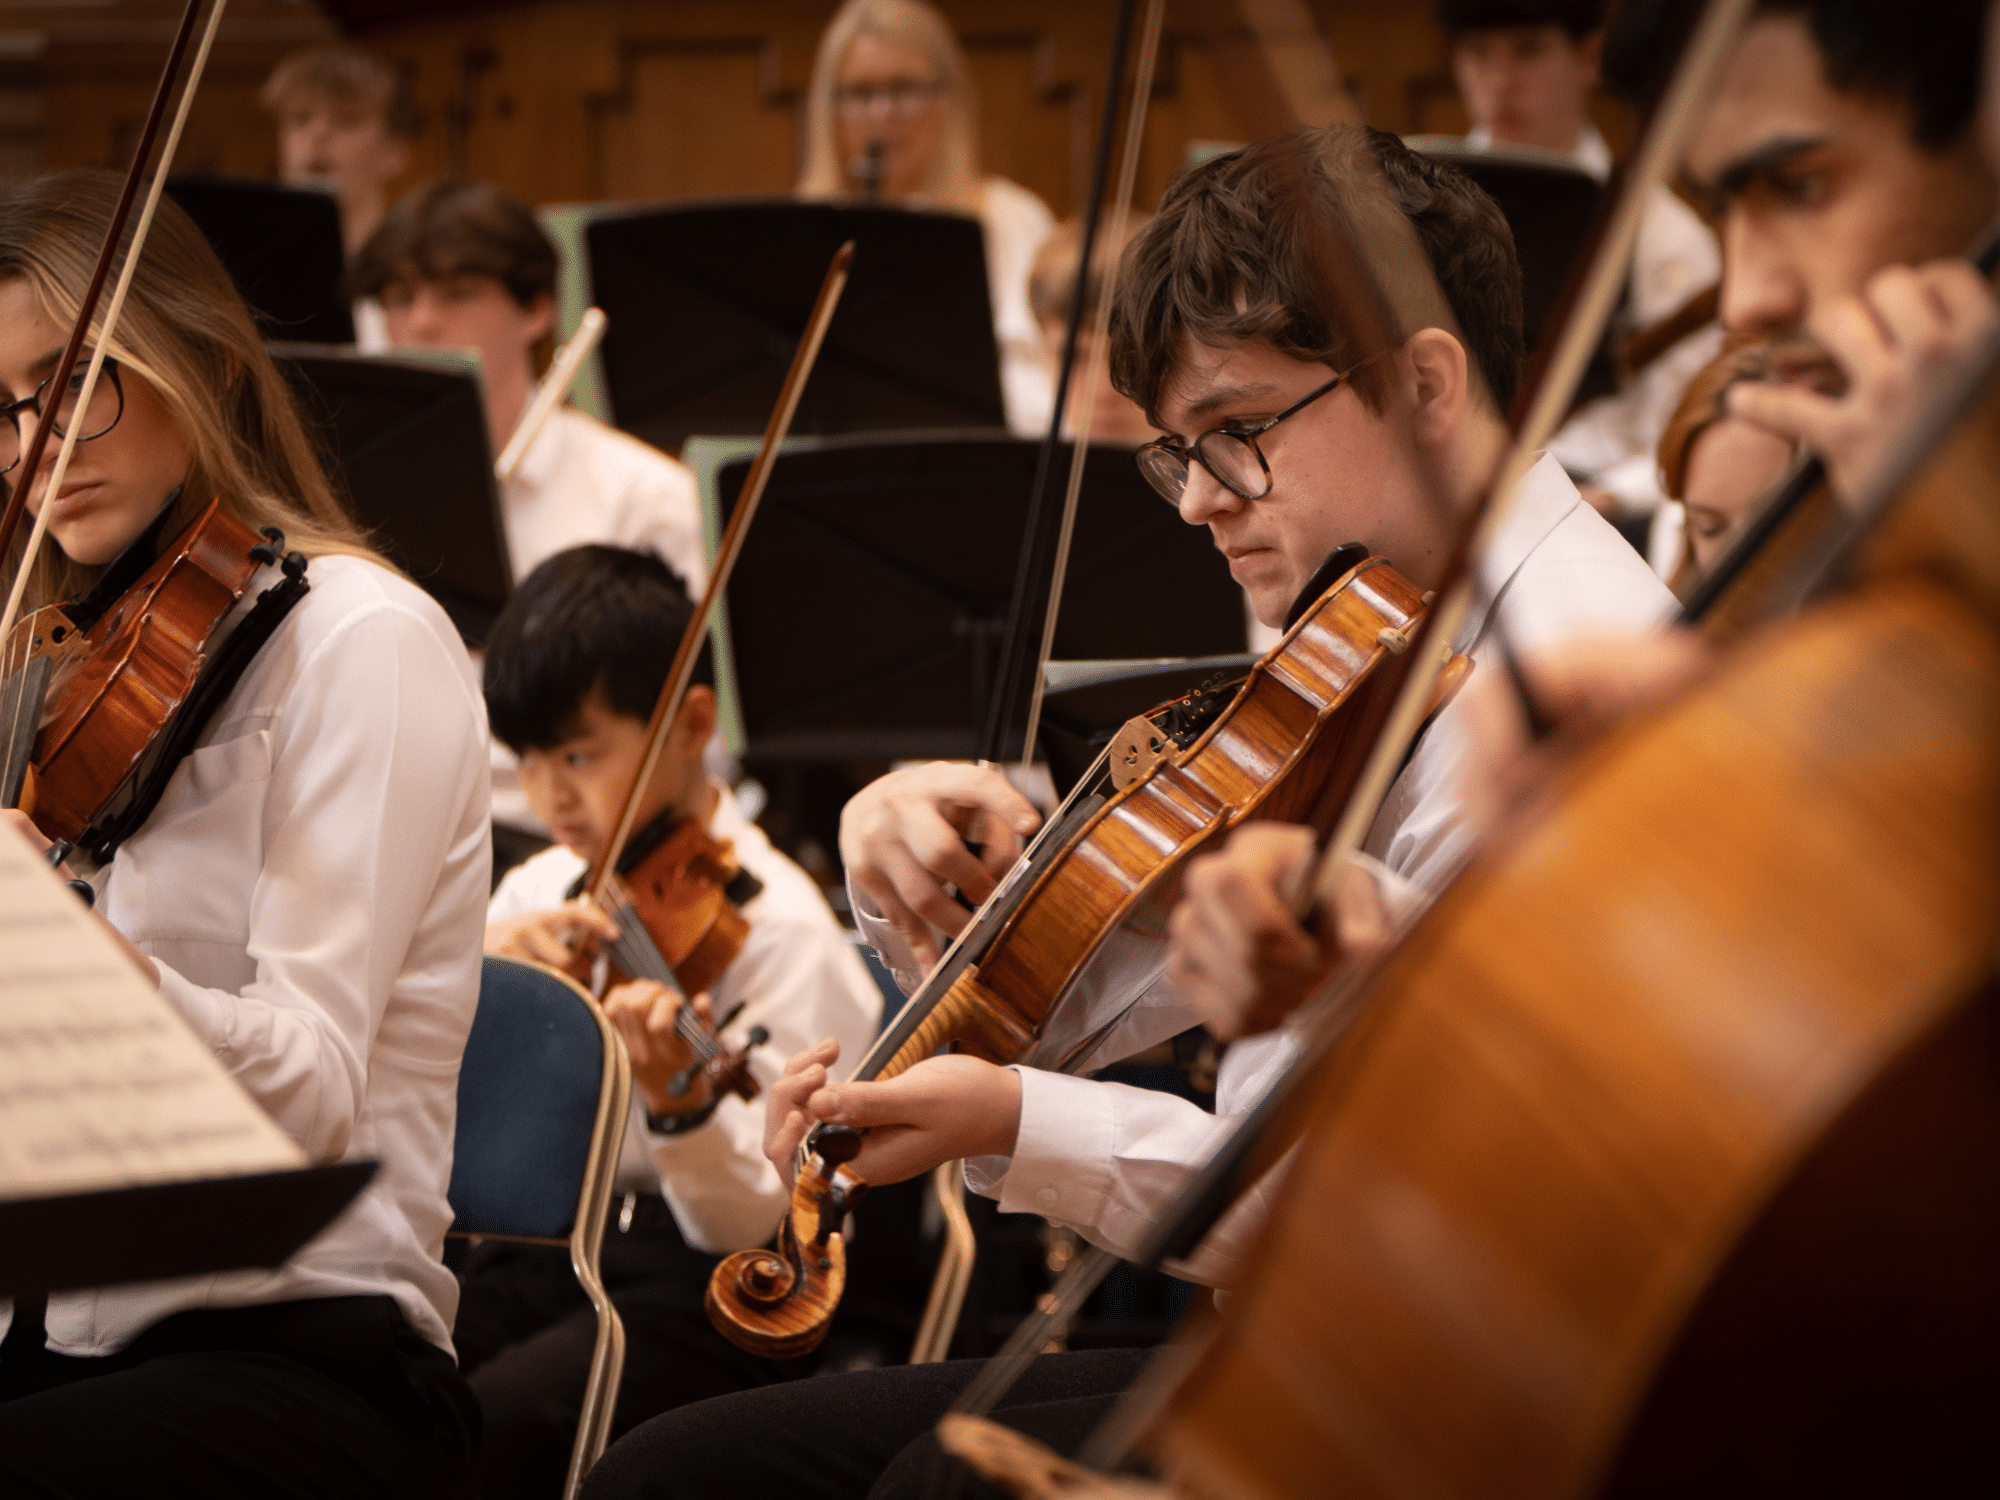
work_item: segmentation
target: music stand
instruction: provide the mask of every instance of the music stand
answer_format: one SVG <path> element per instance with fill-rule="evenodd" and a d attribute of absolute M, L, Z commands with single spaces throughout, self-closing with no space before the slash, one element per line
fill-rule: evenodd
<path fill-rule="evenodd" d="M 270 346 L 314 430 L 326 467 L 350 512 L 395 562 L 439 602 L 469 645 L 481 645 L 511 591 L 513 580 L 477 367 L 455 356 L 405 354 L 386 356 L 292 344 Z"/>
<path fill-rule="evenodd" d="M 155 1184 L 43 1198 L 0 1201 L 0 1296 L 17 1296 L 280 1265 L 335 1218 L 374 1176 L 377 1163 L 365 1161 L 286 1171 Z"/>
<path fill-rule="evenodd" d="M 1405 144 L 1453 164 L 1493 198 L 1509 223 L 1522 273 L 1524 353 L 1533 355 L 1576 258 L 1581 253 L 1605 190 L 1597 180 L 1564 155 L 1525 148 L 1497 147 L 1479 150 L 1468 147 L 1460 137 L 1412 135 Z M 1615 371 L 1601 350 L 1577 395 L 1578 402 L 1616 388 Z"/>
<path fill-rule="evenodd" d="M 727 591 L 728 651 L 718 654 L 719 686 L 742 714 L 745 762 L 772 765 L 971 755 L 989 702 L 1040 444 L 989 431 L 822 438 L 781 455 Z M 1216 655 L 1244 649 L 1244 599 L 1205 528 L 1189 526 L 1145 484 L 1126 449 L 1099 446 L 1088 457 L 1054 654 L 1067 660 Z M 732 508 L 750 463 L 739 457 L 716 471 L 721 514 Z"/>
<path fill-rule="evenodd" d="M 355 341 L 350 304 L 341 294 L 344 252 L 337 202 L 329 192 L 202 174 L 170 177 L 165 191 L 194 221 L 216 251 L 268 339 L 339 345 Z"/>
<path fill-rule="evenodd" d="M 599 354 L 616 425 L 664 451 L 675 452 L 690 435 L 762 432 L 831 257 L 848 238 L 858 244 L 849 282 L 799 405 L 792 432 L 808 434 L 1004 425 L 982 230 L 977 220 L 954 214 L 749 198 L 600 214 L 585 229 L 593 301 L 607 312 L 610 324 Z"/>

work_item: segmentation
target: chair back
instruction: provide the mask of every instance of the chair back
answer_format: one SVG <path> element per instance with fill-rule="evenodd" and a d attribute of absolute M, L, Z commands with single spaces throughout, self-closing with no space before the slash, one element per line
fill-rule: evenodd
<path fill-rule="evenodd" d="M 602 1142 L 599 1126 L 614 1088 L 613 1044 L 599 1011 L 578 984 L 553 970 L 492 955 L 484 957 L 479 1001 L 459 1075 L 455 1158 L 448 1193 L 454 1216 L 452 1234 L 564 1242 L 575 1226 L 587 1179 L 605 1164 L 595 1158 L 603 1149 L 615 1156 L 621 1135 Z"/>

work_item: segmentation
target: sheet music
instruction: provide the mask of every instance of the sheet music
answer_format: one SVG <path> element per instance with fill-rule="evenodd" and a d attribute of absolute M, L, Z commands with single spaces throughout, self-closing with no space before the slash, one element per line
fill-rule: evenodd
<path fill-rule="evenodd" d="M 112 939 L 34 850 L 10 829 L 0 829 L 0 1201 L 144 1184 L 303 1167 L 303 1154 L 254 1103 L 164 999 L 150 989 Z"/>

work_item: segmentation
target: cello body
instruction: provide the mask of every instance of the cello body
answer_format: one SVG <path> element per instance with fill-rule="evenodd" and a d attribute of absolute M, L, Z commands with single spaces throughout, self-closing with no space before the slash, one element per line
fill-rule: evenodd
<path fill-rule="evenodd" d="M 1474 864 L 1423 920 L 1383 973 L 1363 1018 L 1303 1094 L 1304 1143 L 1240 1289 L 1150 1428 L 1149 1447 L 1192 1495 L 1385 1497 L 1893 1493 L 1992 1431 L 2000 1383 L 2000 1022 L 1992 979 L 2000 927 L 2000 636 L 1987 603 L 1904 550 L 1898 566 L 1741 644 L 1707 683 L 1586 752 L 1552 801 Z M 1893 520 L 1884 543 L 1925 532 Z"/>

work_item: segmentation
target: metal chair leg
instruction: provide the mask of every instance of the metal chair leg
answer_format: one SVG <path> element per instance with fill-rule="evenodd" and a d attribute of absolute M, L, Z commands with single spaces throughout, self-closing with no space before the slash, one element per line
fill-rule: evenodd
<path fill-rule="evenodd" d="M 931 1189 L 944 1218 L 944 1244 L 923 1318 L 909 1359 L 912 1364 L 939 1362 L 946 1358 L 953 1339 L 976 1258 L 976 1240 L 963 1201 L 962 1162 L 952 1161 L 941 1164 L 932 1174 Z"/>

